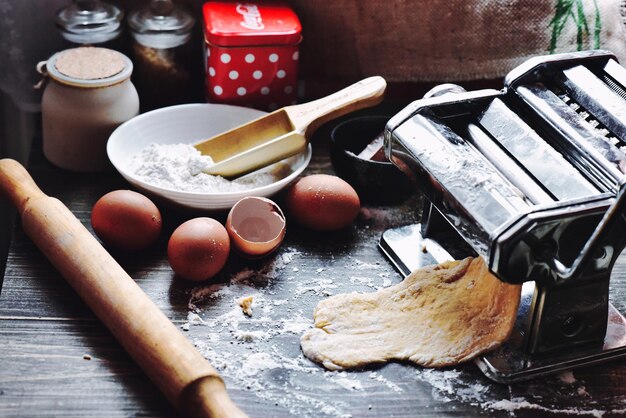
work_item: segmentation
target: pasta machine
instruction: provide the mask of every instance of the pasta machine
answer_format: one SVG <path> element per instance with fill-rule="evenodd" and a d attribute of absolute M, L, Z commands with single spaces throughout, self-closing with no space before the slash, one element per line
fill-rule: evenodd
<path fill-rule="evenodd" d="M 385 151 L 388 158 L 414 181 L 425 197 L 421 224 L 386 230 L 379 246 L 404 275 L 424 264 L 472 255 L 482 255 L 493 274 L 505 282 L 523 284 L 522 298 L 514 331 L 506 344 L 476 360 L 481 370 L 492 380 L 508 383 L 626 356 L 626 320 L 616 307 L 626 307 L 626 301 L 610 301 L 609 292 L 612 269 L 626 244 L 626 153 L 626 70 L 609 51 L 596 50 L 532 58 L 507 74 L 502 90 L 487 89 L 470 93 L 455 85 L 441 85 L 393 116 L 385 127 Z"/>

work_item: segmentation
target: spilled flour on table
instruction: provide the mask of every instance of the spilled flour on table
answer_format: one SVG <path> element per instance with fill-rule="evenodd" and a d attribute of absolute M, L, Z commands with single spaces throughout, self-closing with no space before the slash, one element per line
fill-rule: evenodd
<path fill-rule="evenodd" d="M 544 384 L 522 383 L 511 386 L 499 385 L 484 379 L 479 380 L 460 370 L 419 369 L 417 373 L 417 380 L 428 383 L 432 386 L 432 395 L 435 400 L 442 402 L 460 402 L 474 406 L 487 411 L 500 411 L 512 414 L 519 410 L 535 410 L 554 414 L 574 416 L 587 416 L 601 418 L 607 415 L 620 415 L 626 413 L 626 409 L 621 406 L 626 404 L 625 396 L 617 407 L 608 408 L 600 402 L 595 402 L 584 389 L 581 382 L 575 379 L 572 370 L 559 375 L 544 377 Z M 550 399 L 563 399 L 563 395 L 568 395 L 575 407 L 560 408 L 550 405 Z M 508 394 L 497 393 L 504 388 L 508 389 Z M 496 400 L 499 396 L 503 399 Z"/>
<path fill-rule="evenodd" d="M 571 371 L 545 378 L 549 383 L 525 383 L 509 386 L 492 383 L 484 377 L 472 363 L 453 369 L 435 370 L 397 364 L 366 370 L 331 372 L 313 363 L 302 355 L 299 344 L 300 336 L 313 326 L 313 310 L 319 301 L 331 295 L 351 291 L 368 292 L 397 283 L 401 279 L 388 266 L 376 263 L 365 263 L 351 256 L 329 258 L 324 266 L 308 269 L 306 263 L 301 263 L 308 255 L 292 248 L 282 248 L 275 256 L 255 268 L 245 268 L 231 274 L 227 283 L 199 286 L 190 290 L 187 321 L 181 326 L 199 350 L 221 374 L 229 388 L 245 392 L 262 404 L 271 405 L 292 416 L 311 417 L 389 416 L 389 406 L 402 403 L 410 408 L 424 406 L 417 393 L 426 389 L 432 398 L 431 412 L 454 411 L 461 406 L 474 408 L 484 415 L 513 416 L 520 410 L 575 416 L 603 417 L 626 414 L 626 395 L 622 401 L 594 399 L 592 390 Z M 252 316 L 246 316 L 238 302 L 245 295 L 254 300 Z M 562 399 L 566 396 L 571 407 L 554 407 L 553 399 Z M 349 273 L 338 274 L 334 266 L 340 266 Z"/>
<path fill-rule="evenodd" d="M 557 414 L 564 414 L 572 416 L 576 415 L 581 416 L 590 416 L 600 418 L 608 412 L 595 409 L 584 410 L 575 408 L 559 409 L 550 408 L 531 403 L 522 398 L 515 398 L 511 400 L 504 400 L 493 402 L 488 402 L 483 406 L 489 409 L 513 412 L 517 410 L 527 409 L 536 410 Z M 616 413 L 616 411 L 611 411 L 611 413 Z"/>

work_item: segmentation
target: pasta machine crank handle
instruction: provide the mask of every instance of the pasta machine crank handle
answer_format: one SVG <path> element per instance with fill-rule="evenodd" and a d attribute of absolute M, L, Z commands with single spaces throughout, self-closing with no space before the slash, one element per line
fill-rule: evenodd
<path fill-rule="evenodd" d="M 566 267 L 554 257 L 547 261 L 557 280 L 537 281 L 529 312 L 525 350 L 530 354 L 545 353 L 566 348 L 573 349 L 587 345 L 601 345 L 605 339 L 609 308 L 609 283 L 613 265 L 626 245 L 626 221 L 624 205 L 626 204 L 626 187 L 623 179 L 615 199 L 605 213 L 581 252 L 570 266 Z"/>
<path fill-rule="evenodd" d="M 576 277 L 579 277 L 592 258 L 597 256 L 606 250 L 603 246 L 610 235 L 614 235 L 615 227 L 622 221 L 625 214 L 626 198 L 626 179 L 622 178 L 614 201 L 607 210 L 590 238 L 579 255 L 569 267 L 564 266 L 558 259 L 554 257 L 549 260 L 550 268 L 556 272 L 559 280 L 569 280 Z M 614 246 L 621 246 L 617 249 L 613 248 L 614 256 L 616 258 L 626 245 L 626 241 L 618 236 L 615 239 Z"/>

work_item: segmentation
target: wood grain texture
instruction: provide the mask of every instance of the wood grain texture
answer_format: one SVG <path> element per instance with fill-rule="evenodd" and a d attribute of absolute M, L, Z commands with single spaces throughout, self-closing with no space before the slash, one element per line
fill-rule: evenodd
<path fill-rule="evenodd" d="M 237 307 L 234 301 L 238 291 L 257 294 L 261 304 L 253 307 L 253 317 L 240 320 L 239 329 L 275 331 L 270 340 L 241 340 L 224 324 L 192 326 L 185 335 L 194 343 L 222 349 L 211 361 L 231 355 L 230 364 L 241 365 L 241 360 L 279 351 L 285 360 L 277 367 L 267 368 L 241 378 L 225 364 L 217 364 L 233 400 L 251 417 L 338 417 L 424 416 L 435 417 L 549 417 L 577 413 L 604 412 L 604 417 L 624 416 L 626 405 L 626 360 L 575 370 L 572 376 L 552 376 L 510 386 L 492 383 L 471 363 L 452 369 L 433 371 L 397 363 L 342 375 L 328 373 L 302 358 L 299 345 L 300 331 L 261 321 L 265 316 L 275 322 L 284 317 L 283 325 L 297 316 L 312 321 L 313 307 L 328 295 L 353 291 L 373 291 L 372 287 L 398 283 L 401 279 L 375 246 L 384 229 L 418 221 L 422 198 L 416 195 L 400 206 L 366 206 L 352 228 L 329 234 L 308 232 L 288 222 L 286 239 L 276 257 L 292 254 L 293 260 L 277 269 L 273 259 L 251 263 L 232 256 L 217 280 L 215 296 L 196 301 L 192 297 L 201 286 L 174 278 L 165 258 L 166 239 L 177 224 L 197 214 L 163 209 L 165 223 L 162 238 L 153 248 L 139 255 L 114 254 L 115 258 L 164 313 L 179 327 L 187 322 L 191 302 L 197 302 L 196 311 L 205 322 L 221 321 Z M 50 416 L 78 417 L 89 416 L 113 417 L 130 416 L 176 417 L 175 410 L 17 226 L 11 243 L 0 301 L 0 416 L 21 417 Z M 129 187 L 116 173 L 74 176 L 47 164 L 36 145 L 29 168 L 43 191 L 62 200 L 89 230 L 89 210 L 99 197 L 110 190 Z M 313 142 L 314 154 L 306 173 L 332 173 L 327 151 L 328 128 L 322 127 Z M 626 308 L 626 261 L 620 258 L 612 282 L 612 300 L 619 309 Z M 515 402 L 522 398 L 531 405 L 512 411 L 488 406 L 496 402 Z M 248 281 L 234 283 L 246 271 L 266 270 L 273 265 L 275 269 Z M 214 215 L 221 221 L 226 214 Z"/>

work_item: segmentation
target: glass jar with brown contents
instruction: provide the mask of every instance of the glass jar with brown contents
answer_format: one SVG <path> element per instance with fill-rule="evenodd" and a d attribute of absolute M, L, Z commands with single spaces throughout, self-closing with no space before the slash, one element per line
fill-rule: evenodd
<path fill-rule="evenodd" d="M 183 8 L 174 4 L 171 0 L 151 0 L 147 7 L 141 8 L 129 13 L 128 22 L 133 40 L 133 58 L 135 66 L 135 75 L 134 80 L 141 98 L 142 110 L 148 110 L 160 107 L 187 102 L 192 96 L 192 78 L 194 61 L 191 40 L 195 19 Z"/>

